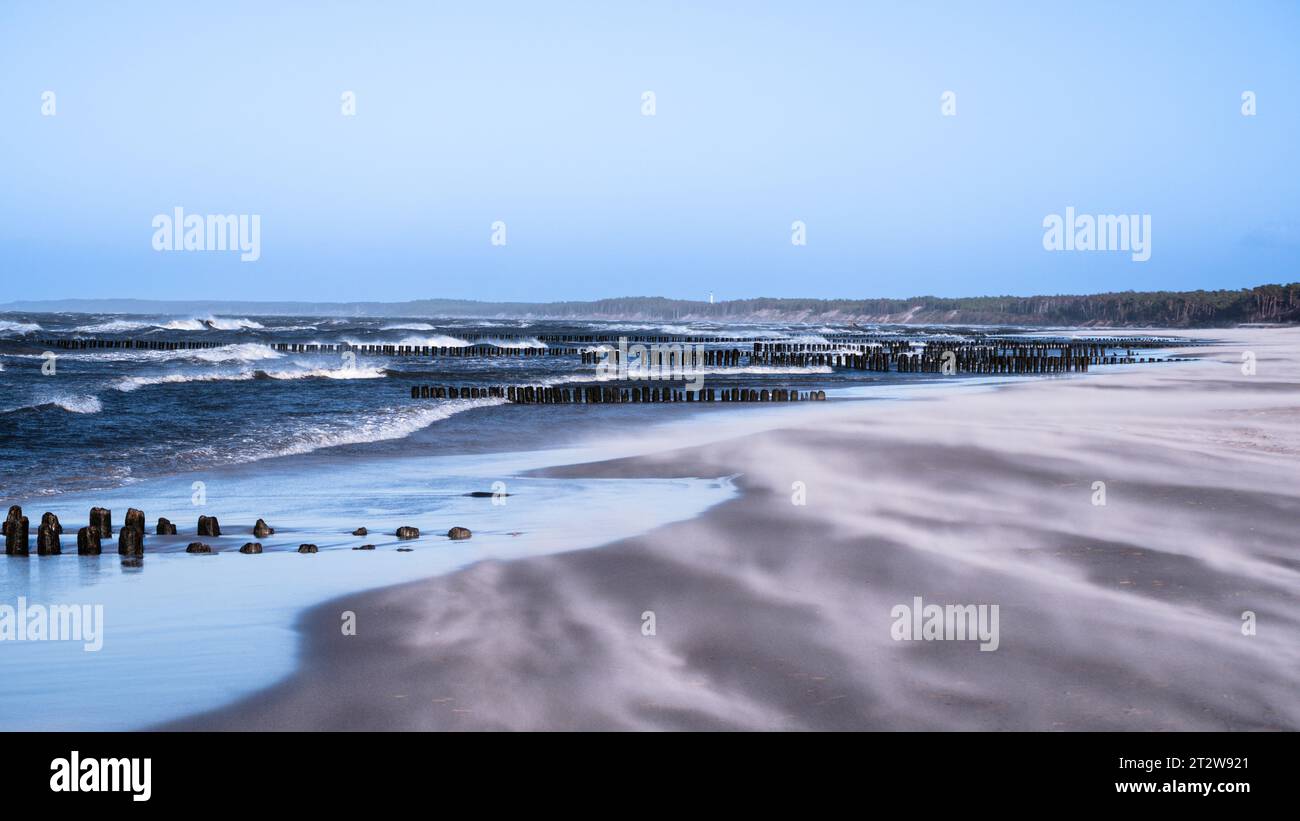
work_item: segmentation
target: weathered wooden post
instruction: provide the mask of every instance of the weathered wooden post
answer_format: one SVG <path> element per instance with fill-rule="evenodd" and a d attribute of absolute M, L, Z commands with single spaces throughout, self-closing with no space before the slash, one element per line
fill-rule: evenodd
<path fill-rule="evenodd" d="M 15 516 L 12 507 L 4 529 L 5 533 L 6 554 L 13 556 L 29 556 L 29 522 L 28 517 L 20 515 Z"/>
<path fill-rule="evenodd" d="M 98 531 L 100 538 L 111 538 L 113 534 L 112 529 L 112 515 L 111 510 L 99 507 L 92 507 L 90 511 L 89 518 L 90 526 Z"/>
<path fill-rule="evenodd" d="M 88 526 L 79 529 L 77 538 L 78 542 L 78 555 L 101 555 L 101 542 L 99 530 L 96 527 Z"/>

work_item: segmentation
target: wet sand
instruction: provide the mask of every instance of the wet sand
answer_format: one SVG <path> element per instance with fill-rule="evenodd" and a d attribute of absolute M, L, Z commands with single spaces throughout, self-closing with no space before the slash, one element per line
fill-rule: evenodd
<path fill-rule="evenodd" d="M 1300 329 L 1247 329 L 1201 333 L 1222 342 L 1188 351 L 1204 361 L 1163 364 L 1070 378 L 1026 380 L 991 392 L 951 391 L 907 402 L 843 402 L 799 425 L 690 448 L 549 471 L 566 476 L 713 477 L 736 474 L 741 495 L 700 515 L 603 548 L 513 561 L 484 561 L 451 575 L 338 599 L 307 612 L 299 622 L 303 662 L 290 679 L 229 707 L 166 725 L 166 729 L 824 729 L 1239 730 L 1300 728 L 1300 537 Z M 976 641 L 895 641 L 891 610 L 918 597 L 933 604 L 997 604 L 1000 612 L 998 649 L 983 653 Z M 355 612 L 357 635 L 342 635 L 341 612 Z M 1256 374 L 1242 374 L 1242 351 L 1254 353 Z M 1243 635 L 1244 612 L 1254 613 L 1255 635 Z M 645 613 L 654 612 L 654 635 L 643 634 Z M 795 504 L 796 483 L 803 483 L 806 504 Z"/>

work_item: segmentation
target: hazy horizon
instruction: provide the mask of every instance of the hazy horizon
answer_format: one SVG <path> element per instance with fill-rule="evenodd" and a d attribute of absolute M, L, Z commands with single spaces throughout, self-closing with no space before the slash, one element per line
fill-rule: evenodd
<path fill-rule="evenodd" d="M 69 304 L 100 305 L 180 306 L 215 305 L 246 306 L 273 305 L 323 306 L 386 305 L 408 305 L 412 303 L 461 303 L 491 305 L 536 306 L 567 304 L 593 304 L 622 301 L 649 301 L 684 302 L 702 306 L 713 304 L 707 299 L 678 298 L 660 295 L 637 295 L 626 294 L 598 296 L 583 299 L 517 300 L 492 300 L 435 296 L 422 296 L 384 300 L 365 299 L 349 300 L 265 299 L 183 297 L 167 299 L 148 297 L 67 297 L 43 299 L 21 299 L 0 303 L 0 312 L 38 311 L 43 308 Z M 726 300 L 716 300 L 716 304 L 768 300 L 836 302 L 864 302 L 883 300 L 904 302 L 931 299 L 939 300 L 1064 298 L 1122 293 L 1144 294 L 1148 292 L 1131 290 L 1114 292 L 1009 294 L 1004 293 L 970 294 L 913 294 L 905 297 L 865 296 L 818 297 L 804 296 L 779 297 L 763 295 L 741 296 Z M 1239 288 L 1199 289 L 1209 291 L 1247 291 L 1257 288 L 1294 286 L 1293 282 L 1265 282 Z M 1170 289 L 1169 293 L 1195 293 L 1198 289 Z"/>

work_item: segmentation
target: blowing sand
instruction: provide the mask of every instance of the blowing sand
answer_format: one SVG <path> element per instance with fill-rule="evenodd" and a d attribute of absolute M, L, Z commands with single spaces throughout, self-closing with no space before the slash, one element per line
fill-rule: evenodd
<path fill-rule="evenodd" d="M 455 574 L 337 600 L 309 611 L 299 623 L 304 650 L 300 671 L 276 687 L 221 710 L 167 726 L 171 729 L 1299 729 L 1300 716 L 1300 329 L 1245 329 L 1201 334 L 1222 342 L 1189 352 L 1203 359 L 1069 378 L 1025 380 L 991 392 L 952 391 L 906 402 L 840 402 L 809 415 L 807 424 L 659 454 L 564 468 L 565 475 L 709 477 L 737 474 L 742 494 L 699 517 L 601 548 L 510 562 L 483 562 Z M 987 653 L 975 641 L 895 641 L 891 611 L 917 596 L 928 603 L 999 605 L 999 644 Z M 341 635 L 340 612 L 356 612 L 357 636 Z M 1254 353 L 1256 374 L 1242 374 L 1243 351 Z M 1254 613 L 1255 635 L 1243 635 L 1244 612 Z M 645 612 L 654 613 L 655 635 L 642 634 Z M 792 503 L 796 481 L 806 489 L 806 505 Z"/>

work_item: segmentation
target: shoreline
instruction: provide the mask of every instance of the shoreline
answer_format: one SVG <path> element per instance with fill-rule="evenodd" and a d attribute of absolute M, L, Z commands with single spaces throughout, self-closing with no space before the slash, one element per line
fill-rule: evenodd
<path fill-rule="evenodd" d="M 1294 554 L 1293 523 L 1300 510 L 1291 462 L 1300 452 L 1300 360 L 1295 330 L 1215 332 L 1228 339 L 1197 351 L 1219 369 L 1187 363 L 1084 379 L 1032 381 L 974 394 L 949 393 L 916 403 L 849 403 L 809 424 L 642 456 L 551 468 L 551 478 L 734 475 L 741 494 L 696 516 L 591 550 L 509 561 L 481 561 L 452 574 L 330 600 L 297 620 L 302 662 L 289 679 L 227 707 L 161 725 L 161 729 L 1297 729 L 1300 717 L 1290 695 L 1300 654 L 1287 638 L 1300 626 L 1300 558 Z M 1000 605 L 1001 646 L 987 654 L 969 642 L 896 642 L 890 635 L 890 610 L 918 595 L 931 602 Z M 1259 355 L 1260 375 L 1244 377 L 1235 364 L 1247 347 Z M 357 635 L 343 636 L 337 624 L 344 608 L 357 614 Z M 1261 628 L 1249 637 L 1240 630 L 1244 611 L 1257 614 Z M 791 504 L 793 482 L 804 482 L 807 505 Z M 1106 482 L 1107 504 L 1094 505 L 1094 481 Z M 643 635 L 643 615 L 653 610 L 656 635 Z"/>
<path fill-rule="evenodd" d="M 0 564 L 0 600 L 97 607 L 103 646 L 88 654 L 79 643 L 63 641 L 3 641 L 7 675 L 0 683 L 0 696 L 11 709 L 0 723 L 2 729 L 125 730 L 185 716 L 197 706 L 218 706 L 292 675 L 299 651 L 292 627 L 301 613 L 336 596 L 442 575 L 486 557 L 507 559 L 599 546 L 603 534 L 625 535 L 696 512 L 735 493 L 726 480 L 616 481 L 559 480 L 491 470 L 514 461 L 513 454 L 495 454 L 493 463 L 465 456 L 353 462 L 329 481 L 303 487 L 304 475 L 276 470 L 209 477 L 210 513 L 220 513 L 222 537 L 199 537 L 214 553 L 188 555 L 185 544 L 195 540 L 192 520 L 179 521 L 180 536 L 150 536 L 143 559 L 121 562 L 114 540 L 105 543 L 103 556 L 79 556 L 67 536 L 79 522 L 67 505 L 107 501 L 120 517 L 128 497 L 151 513 L 176 516 L 161 500 L 191 491 L 189 481 L 151 483 L 56 506 L 65 524 L 63 556 L 6 557 Z M 605 509 L 591 512 L 592 532 L 574 535 L 560 512 L 590 503 Z M 501 507 L 466 492 L 486 490 L 500 478 L 509 482 L 510 504 Z M 657 501 L 651 516 L 627 520 L 618 511 L 645 497 Z M 132 691 L 137 697 L 127 702 L 85 700 L 86 691 Z M 258 539 L 249 532 L 255 519 L 264 516 L 277 533 Z M 415 541 L 395 538 L 395 527 L 415 524 L 423 531 Z M 469 540 L 450 541 L 445 533 L 450 526 L 468 526 L 474 533 Z M 262 555 L 241 555 L 239 546 L 252 540 L 266 543 Z M 299 543 L 317 544 L 319 552 L 302 556 Z M 519 454 L 545 464 L 547 453 Z M 371 529 L 365 536 L 351 533 L 360 524 Z M 373 550 L 352 550 L 366 542 Z"/>

